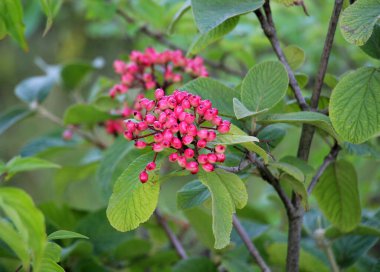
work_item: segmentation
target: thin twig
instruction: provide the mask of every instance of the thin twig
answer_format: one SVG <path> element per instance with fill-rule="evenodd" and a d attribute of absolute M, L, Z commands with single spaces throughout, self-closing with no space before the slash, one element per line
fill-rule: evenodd
<path fill-rule="evenodd" d="M 268 1 L 264 5 L 264 9 L 266 14 L 266 18 L 260 10 L 256 10 L 255 13 L 259 21 L 264 32 L 271 44 L 274 51 L 278 58 L 285 67 L 289 77 L 289 83 L 294 93 L 296 100 L 303 111 L 309 110 L 309 105 L 307 104 L 293 72 L 287 60 L 278 40 L 274 23 L 272 16 L 270 6 Z"/>
<path fill-rule="evenodd" d="M 186 252 L 183 247 L 181 243 L 172 231 L 168 225 L 166 220 L 161 214 L 157 208 L 154 213 L 156 217 L 158 222 L 164 230 L 170 241 L 177 253 L 181 258 L 182 259 L 187 259 L 188 257 Z"/>
<path fill-rule="evenodd" d="M 316 110 L 318 107 L 319 98 L 321 93 L 322 87 L 328 64 L 329 58 L 333 44 L 335 34 L 339 18 L 340 13 L 342 9 L 343 4 L 343 0 L 336 0 L 334 6 L 332 14 L 330 21 L 328 30 L 321 58 L 320 64 L 314 88 L 311 99 L 311 107 Z"/>
<path fill-rule="evenodd" d="M 317 172 L 312 179 L 309 185 L 307 190 L 309 195 L 310 195 L 315 186 L 322 175 L 326 169 L 332 162 L 336 160 L 337 157 L 339 152 L 341 149 L 337 143 L 332 147 L 332 148 L 327 156 L 325 157 L 323 162 L 319 168 Z"/>
<path fill-rule="evenodd" d="M 250 254 L 263 272 L 268 272 L 272 271 L 270 269 L 251 240 L 248 234 L 243 227 L 240 222 L 236 215 L 233 215 L 233 225 L 237 232 L 240 237 L 246 246 Z"/>
<path fill-rule="evenodd" d="M 249 160 L 243 160 L 238 166 L 234 166 L 232 167 L 220 165 L 215 165 L 216 168 L 219 168 L 232 173 L 238 173 L 242 171 L 248 167 L 251 163 L 251 161 Z"/>
<path fill-rule="evenodd" d="M 144 25 L 140 28 L 140 32 L 166 46 L 170 49 L 175 50 L 180 50 L 186 54 L 186 50 L 183 49 L 178 46 L 166 38 L 164 33 L 153 31 L 146 25 Z M 224 72 L 228 74 L 241 77 L 245 75 L 245 72 L 238 71 L 229 67 L 224 64 L 224 62 L 218 63 L 215 62 L 207 59 L 204 59 L 205 64 L 206 64 L 214 69 L 222 70 Z M 118 8 L 117 13 L 129 23 L 132 24 L 136 23 L 134 19 L 125 12 L 124 10 L 119 9 Z"/>

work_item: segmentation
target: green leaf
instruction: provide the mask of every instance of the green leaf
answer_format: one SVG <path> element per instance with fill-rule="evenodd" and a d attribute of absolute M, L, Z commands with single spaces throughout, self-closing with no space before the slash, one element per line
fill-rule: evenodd
<path fill-rule="evenodd" d="M 328 73 L 327 72 L 324 78 L 324 82 L 329 88 L 334 89 L 336 85 L 337 85 L 339 81 L 338 77 L 335 76 L 335 75 Z"/>
<path fill-rule="evenodd" d="M 305 59 L 305 54 L 304 50 L 295 45 L 291 45 L 284 48 L 284 53 L 287 60 L 292 70 L 296 70 L 301 67 L 304 63 Z"/>
<path fill-rule="evenodd" d="M 46 246 L 41 266 L 41 271 L 52 272 L 64 272 L 64 269 L 56 263 L 60 261 L 62 249 L 60 246 L 55 243 L 51 242 L 48 242 Z"/>
<path fill-rule="evenodd" d="M 352 230 L 359 224 L 361 216 L 361 211 L 358 188 L 357 176 L 354 167 L 349 163 L 345 161 L 338 161 L 329 165 L 321 177 L 313 192 L 317 199 L 320 208 L 325 216 L 337 227 L 343 232 L 347 232 Z"/>
<path fill-rule="evenodd" d="M 212 1 L 196 0 L 191 1 L 195 21 L 201 33 L 204 33 L 209 31 L 216 27 L 228 19 L 236 16 L 251 12 L 259 8 L 263 5 L 264 1 L 260 0 L 216 0 Z"/>
<path fill-rule="evenodd" d="M 199 206 L 194 208 L 185 210 L 183 212 L 188 220 L 192 228 L 195 232 L 198 239 L 201 243 L 210 249 L 214 249 L 215 239 L 213 234 L 212 223 L 212 215 L 205 210 L 207 209 L 201 209 Z"/>
<path fill-rule="evenodd" d="M 372 34 L 368 41 L 362 46 L 360 48 L 368 55 L 374 58 L 379 59 L 380 59 L 380 25 L 378 24 L 376 24 Z"/>
<path fill-rule="evenodd" d="M 30 260 L 33 256 L 33 271 L 41 271 L 41 264 L 46 244 L 45 224 L 43 215 L 35 206 L 31 198 L 23 191 L 19 189 L 7 187 L 2 187 L 0 190 L 0 206 L 4 214 L 7 218 L 7 220 L 12 222 L 15 230 L 18 233 L 23 245 L 27 246 Z M 25 270 L 28 270 L 29 266 L 25 262 Z"/>
<path fill-rule="evenodd" d="M 51 27 L 53 23 L 53 19 L 58 12 L 63 2 L 63 0 L 40 0 L 40 4 L 42 7 L 43 12 L 44 12 L 47 17 L 47 20 L 43 36 L 44 35 L 48 32 Z"/>
<path fill-rule="evenodd" d="M 320 113 L 314 112 L 294 112 L 290 113 L 280 114 L 267 115 L 262 119 L 257 122 L 264 124 L 280 123 L 301 124 L 307 124 L 312 125 L 323 130 L 332 136 L 339 140 L 339 138 L 336 134 L 328 117 Z"/>
<path fill-rule="evenodd" d="M 259 142 L 259 139 L 253 136 L 243 135 L 225 134 L 221 134 L 214 140 L 215 144 L 222 144 L 229 145 L 254 142 Z"/>
<path fill-rule="evenodd" d="M 322 272 L 326 272 L 330 271 L 328 267 L 320 260 L 317 257 L 302 249 L 300 251 L 300 258 L 299 267 L 300 271 L 307 272 L 316 272 L 314 271 Z M 286 264 L 287 244 L 283 243 L 274 243 L 267 247 L 267 252 L 269 256 L 270 263 L 278 265 L 285 268 Z"/>
<path fill-rule="evenodd" d="M 196 180 L 189 183 L 188 183 L 180 189 L 177 193 L 177 206 L 178 208 L 183 210 L 193 208 L 200 205 L 206 201 L 210 197 L 210 193 L 206 186 L 201 183 L 200 181 Z"/>
<path fill-rule="evenodd" d="M 23 21 L 23 12 L 22 5 L 20 0 L 2 0 L 0 3 L 0 18 L 4 24 L 7 31 L 11 36 L 20 46 L 22 48 L 26 51 L 28 50 L 28 46 L 25 40 L 25 27 Z"/>
<path fill-rule="evenodd" d="M 79 233 L 74 232 L 65 230 L 58 230 L 48 235 L 47 239 L 50 240 L 68 239 L 74 238 L 78 238 L 89 239 L 88 237 L 83 235 Z"/>
<path fill-rule="evenodd" d="M 13 125 L 31 115 L 32 111 L 25 108 L 12 108 L 0 116 L 0 135 Z"/>
<path fill-rule="evenodd" d="M 61 135 L 57 136 L 45 136 L 34 139 L 31 141 L 26 143 L 22 148 L 20 152 L 20 156 L 25 157 L 34 156 L 38 154 L 44 153 L 44 155 L 48 153 L 50 154 L 48 151 L 58 150 L 67 148 L 71 148 L 75 146 L 78 142 L 75 138 L 69 141 L 63 139 Z"/>
<path fill-rule="evenodd" d="M 285 137 L 286 133 L 286 129 L 283 127 L 286 125 L 280 124 L 274 124 L 265 127 L 259 131 L 257 137 L 262 140 L 259 144 L 262 148 L 263 148 L 267 147 L 265 143 L 262 141 L 267 141 L 267 145 L 270 147 L 275 148 L 282 140 Z"/>
<path fill-rule="evenodd" d="M 368 67 L 358 69 L 354 72 L 350 73 L 342 78 L 333 91 L 330 101 L 329 109 L 331 121 L 338 134 L 346 141 L 354 143 L 361 143 L 372 137 L 380 132 L 380 91 L 380 69 Z"/>
<path fill-rule="evenodd" d="M 92 103 L 98 110 L 103 111 L 108 111 L 116 109 L 120 106 L 120 102 L 118 100 L 114 99 L 109 96 L 100 96 Z"/>
<path fill-rule="evenodd" d="M 346 8 L 343 12 L 341 17 L 340 26 L 343 35 L 345 39 L 349 42 L 359 46 L 364 45 L 370 37 L 372 33 L 374 27 L 376 23 L 380 17 L 380 0 L 358 0 L 353 4 Z"/>
<path fill-rule="evenodd" d="M 16 255 L 22 262 L 24 267 L 29 267 L 30 262 L 29 257 L 28 247 L 20 233 L 17 232 L 13 227 L 11 223 L 4 219 L 0 219 L 0 240 L 2 240 Z"/>
<path fill-rule="evenodd" d="M 235 116 L 232 105 L 233 105 L 233 98 L 240 96 L 238 91 L 234 89 L 228 87 L 216 80 L 209 78 L 200 77 L 187 83 L 179 89 L 195 94 L 200 95 L 203 99 L 207 99 L 211 101 L 213 105 L 213 107 L 218 108 L 220 114 L 225 116 L 234 117 Z"/>
<path fill-rule="evenodd" d="M 267 112 L 269 109 L 267 108 L 260 111 L 256 112 L 251 111 L 245 107 L 245 106 L 239 99 L 235 98 L 233 98 L 233 107 L 235 115 L 238 120 L 241 119 L 252 116 L 255 116 L 259 114 Z"/>
<path fill-rule="evenodd" d="M 259 146 L 252 142 L 253 141 L 249 142 L 241 143 L 241 145 L 250 151 L 256 153 L 262 157 L 265 163 L 269 163 L 268 162 L 269 157 L 266 151 Z M 225 135 L 234 135 L 234 138 L 236 138 L 236 136 L 245 137 L 249 136 L 243 131 L 241 129 L 234 125 L 231 125 L 230 132 L 227 134 Z"/>
<path fill-rule="evenodd" d="M 36 102 L 40 103 L 44 101 L 53 88 L 55 81 L 53 77 L 49 76 L 37 76 L 35 77 L 31 77 L 26 79 L 22 81 L 16 86 L 15 91 L 16 96 L 23 101 L 29 104 L 29 103 Z"/>
<path fill-rule="evenodd" d="M 207 172 L 201 171 L 198 175 L 200 180 L 209 190 L 211 194 L 212 202 L 213 230 L 215 241 L 214 247 L 217 249 L 223 248 L 229 244 L 232 227 L 232 214 L 235 212 L 235 208 L 243 208 L 246 204 L 248 197 L 244 183 L 240 179 L 239 177 L 232 173 L 231 173 L 218 169 L 213 172 Z"/>
<path fill-rule="evenodd" d="M 160 187 L 158 180 L 158 175 L 159 167 L 154 171 L 149 173 L 149 179 L 147 183 L 143 184 L 140 182 L 139 177 L 140 172 L 145 169 L 145 167 L 153 158 L 153 154 L 149 153 L 136 158 L 121 175 L 116 182 L 107 208 L 107 216 L 112 226 L 119 231 L 127 231 L 135 229 L 142 223 L 146 222 L 150 217 L 156 208 L 157 204 Z M 160 166 L 158 162 L 156 166 Z"/>
<path fill-rule="evenodd" d="M 168 28 L 168 32 L 169 34 L 173 34 L 175 27 L 178 22 L 185 13 L 189 10 L 190 10 L 191 6 L 191 2 L 190 0 L 186 0 L 181 7 L 176 13 L 173 18 Z"/>
<path fill-rule="evenodd" d="M 17 173 L 42 169 L 56 168 L 60 168 L 60 166 L 56 164 L 39 158 L 33 157 L 15 157 L 7 163 L 5 168 L 5 172 L 7 172 L 7 176 L 6 179 L 9 179 Z"/>
<path fill-rule="evenodd" d="M 66 111 L 64 115 L 64 122 L 66 125 L 71 124 L 79 124 L 92 125 L 108 120 L 116 118 L 110 114 L 107 113 L 99 110 L 94 106 L 85 104 L 84 104 L 77 104 L 69 107 Z"/>
<path fill-rule="evenodd" d="M 302 171 L 296 167 L 290 164 L 283 162 L 270 162 L 269 165 L 270 166 L 274 167 L 288 174 L 297 180 L 303 183 L 305 179 L 304 175 Z"/>
<path fill-rule="evenodd" d="M 96 175 L 97 175 L 96 181 L 99 188 L 104 199 L 108 201 L 108 200 L 112 193 L 112 189 L 114 184 L 117 179 L 121 174 L 135 159 L 137 157 L 150 151 L 146 149 L 139 150 L 135 148 L 133 141 L 128 141 L 123 137 L 118 137 L 110 147 L 105 151 Z"/>
<path fill-rule="evenodd" d="M 288 183 L 291 187 L 293 191 L 301 197 L 303 206 L 307 210 L 309 209 L 308 204 L 308 194 L 304 182 L 299 180 L 299 179 L 294 178 L 293 176 L 289 174 L 285 174 L 280 177 L 280 181 Z M 286 169 L 290 172 L 293 172 L 288 170 L 290 169 Z"/>
<path fill-rule="evenodd" d="M 241 94 L 241 100 L 244 101 L 244 105 L 249 109 L 256 112 L 271 108 L 277 104 L 285 96 L 289 81 L 287 73 L 283 65 L 277 61 L 268 61 L 256 65 L 249 70 L 242 83 Z"/>
<path fill-rule="evenodd" d="M 61 71 L 61 77 L 65 88 L 69 90 L 72 90 L 79 86 L 79 85 L 90 72 L 93 71 L 93 68 L 90 64 L 86 63 L 72 63 L 64 65 Z"/>
<path fill-rule="evenodd" d="M 335 239 L 342 236 L 347 235 L 354 235 L 371 236 L 375 236 L 380 238 L 380 230 L 377 228 L 370 226 L 362 224 L 360 224 L 354 229 L 348 232 L 343 232 L 337 228 L 338 227 L 332 226 L 328 227 L 325 231 L 325 237 L 329 239 Z"/>
<path fill-rule="evenodd" d="M 196 37 L 188 50 L 188 55 L 195 55 L 202 51 L 203 50 L 208 46 L 221 38 L 233 30 L 237 25 L 239 21 L 239 16 L 237 16 L 229 19 L 225 21 L 221 24 L 209 31 L 204 33 L 202 33 L 197 36 Z"/>
<path fill-rule="evenodd" d="M 184 272 L 182 271 L 191 272 L 217 272 L 217 269 L 214 263 L 209 259 L 205 257 L 190 257 L 192 258 L 185 259 L 180 261 L 174 266 L 172 271 L 175 272 Z"/>

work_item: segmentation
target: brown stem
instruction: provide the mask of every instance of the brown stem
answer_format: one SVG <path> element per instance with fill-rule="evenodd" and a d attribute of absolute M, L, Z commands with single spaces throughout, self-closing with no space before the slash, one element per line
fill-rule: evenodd
<path fill-rule="evenodd" d="M 182 259 L 187 259 L 188 257 L 186 252 L 183 247 L 181 243 L 172 231 L 168 225 L 166 219 L 163 217 L 158 209 L 156 209 L 154 213 L 156 217 L 158 222 L 164 230 L 170 241 L 177 253 L 181 258 Z"/>
<path fill-rule="evenodd" d="M 275 26 L 272 17 L 270 6 L 268 1 L 264 4 L 264 8 L 266 15 L 266 19 L 260 10 L 256 10 L 255 13 L 258 18 L 265 35 L 266 35 L 271 44 L 274 51 L 278 58 L 285 67 L 289 77 L 289 83 L 294 93 L 296 99 L 298 103 L 302 110 L 308 110 L 309 107 L 304 98 L 301 91 L 294 74 L 288 62 L 285 57 L 284 53 L 281 48 L 279 41 L 277 37 Z"/>
<path fill-rule="evenodd" d="M 261 271 L 265 272 L 269 272 L 271 271 L 267 264 L 266 263 L 253 243 L 250 238 L 248 234 L 243 227 L 240 222 L 236 215 L 233 215 L 233 225 L 237 232 L 240 237 L 246 246 L 250 254 L 260 268 Z"/>
<path fill-rule="evenodd" d="M 317 183 L 319 179 L 322 175 L 326 169 L 332 162 L 336 160 L 337 157 L 340 150 L 341 150 L 340 146 L 336 143 L 335 144 L 332 148 L 327 156 L 325 157 L 323 162 L 319 168 L 317 172 L 312 179 L 308 187 L 308 194 L 310 195 L 312 191 Z"/>

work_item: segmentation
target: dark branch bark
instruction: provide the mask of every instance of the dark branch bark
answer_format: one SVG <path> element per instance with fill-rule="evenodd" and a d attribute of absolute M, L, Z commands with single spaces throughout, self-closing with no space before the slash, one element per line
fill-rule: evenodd
<path fill-rule="evenodd" d="M 317 109 L 320 95 L 322 89 L 323 83 L 327 68 L 330 54 L 332 48 L 339 17 L 343 4 L 343 0 L 337 0 L 335 2 L 332 14 L 329 25 L 328 31 L 325 42 L 318 72 L 314 88 L 311 99 L 311 106 L 313 109 Z"/>
<path fill-rule="evenodd" d="M 166 38 L 164 33 L 153 31 L 148 28 L 149 27 L 145 25 L 140 28 L 141 32 L 147 36 L 159 42 L 164 45 L 173 50 L 180 50 L 185 53 L 187 51 L 183 49 L 176 45 Z M 223 62 L 219 63 L 206 59 L 204 59 L 204 63 L 213 68 L 213 69 L 217 69 L 222 71 L 228 74 L 241 77 L 245 75 L 245 72 L 238 71 L 227 66 L 225 66 Z M 126 20 L 129 24 L 135 23 L 135 20 L 127 14 L 127 13 L 120 9 L 118 9 L 117 12 L 120 16 Z"/>
<path fill-rule="evenodd" d="M 251 240 L 248 234 L 243 227 L 240 222 L 236 215 L 233 215 L 233 225 L 237 232 L 240 237 L 246 246 L 250 254 L 260 268 L 262 272 L 268 272 L 272 271 L 270 269 Z"/>
<path fill-rule="evenodd" d="M 177 238 L 168 225 L 166 220 L 165 219 L 161 214 L 157 208 L 154 212 L 158 222 L 164 230 L 172 245 L 176 251 L 177 253 L 181 258 L 182 259 L 187 259 L 188 257 L 181 243 Z"/>
<path fill-rule="evenodd" d="M 317 183 L 319 179 L 322 175 L 328 166 L 334 161 L 335 161 L 339 153 L 340 149 L 341 149 L 337 143 L 335 143 L 335 144 L 332 148 L 329 153 L 325 158 L 314 177 L 312 179 L 308 187 L 308 194 L 310 195 L 312 191 Z"/>
<path fill-rule="evenodd" d="M 277 37 L 275 26 L 272 17 L 269 2 L 264 3 L 264 8 L 266 15 L 266 19 L 260 10 L 256 10 L 255 13 L 258 18 L 264 33 L 270 42 L 274 51 L 278 58 L 286 68 L 289 78 L 289 83 L 294 93 L 296 99 L 299 105 L 302 110 L 308 110 L 309 106 L 306 102 L 303 96 L 294 74 L 287 60 L 286 59 Z"/>

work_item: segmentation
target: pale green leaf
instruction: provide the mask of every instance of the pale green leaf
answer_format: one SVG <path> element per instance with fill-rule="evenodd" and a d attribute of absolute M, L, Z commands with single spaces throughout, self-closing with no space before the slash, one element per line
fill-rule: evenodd
<path fill-rule="evenodd" d="M 270 166 L 274 167 L 288 174 L 299 181 L 300 181 L 303 183 L 305 179 L 304 175 L 302 171 L 296 167 L 290 164 L 283 162 L 270 162 L 269 165 Z"/>
<path fill-rule="evenodd" d="M 336 86 L 331 96 L 329 109 L 331 121 L 338 134 L 346 141 L 354 143 L 362 143 L 380 132 L 380 73 L 380 69 L 369 67 L 365 67 L 357 70 L 343 77 Z"/>
<path fill-rule="evenodd" d="M 58 230 L 48 235 L 47 239 L 50 240 L 68 239 L 75 238 L 90 239 L 86 236 L 82 235 L 82 234 L 71 231 L 63 230 Z"/>
<path fill-rule="evenodd" d="M 45 100 L 48 95 L 52 90 L 54 85 L 56 82 L 54 78 L 50 76 L 46 75 L 47 76 L 39 76 L 28 78 L 22 81 L 16 86 L 15 91 L 16 96 L 20 98 L 20 99 L 28 104 L 35 101 L 40 103 Z"/>
<path fill-rule="evenodd" d="M 343 232 L 338 228 L 334 226 L 331 226 L 326 229 L 324 234 L 326 238 L 330 239 L 334 239 L 347 235 L 353 235 L 372 236 L 379 237 L 380 239 L 380 231 L 377 227 L 369 226 L 364 224 L 360 224 L 354 229 L 348 232 Z"/>
<path fill-rule="evenodd" d="M 277 104 L 285 96 L 289 81 L 287 73 L 283 65 L 277 61 L 268 61 L 256 65 L 249 70 L 242 83 L 241 92 L 241 99 L 249 110 L 256 112 L 271 108 Z"/>
<path fill-rule="evenodd" d="M 291 175 L 287 173 L 287 174 L 281 176 L 280 179 L 281 182 L 285 182 L 288 183 L 294 192 L 301 197 L 301 200 L 304 207 L 307 211 L 309 209 L 308 204 L 308 195 L 305 184 L 304 182 L 299 180 L 299 179 L 294 178 L 293 175 Z M 286 169 L 289 170 L 289 168 Z"/>
<path fill-rule="evenodd" d="M 255 116 L 259 114 L 267 112 L 269 109 L 267 108 L 257 112 L 253 112 L 246 108 L 244 104 L 238 99 L 237 98 L 233 98 L 233 107 L 235 115 L 237 119 L 241 119 L 252 116 Z"/>
<path fill-rule="evenodd" d="M 372 33 L 374 27 L 376 23 L 380 17 L 380 0 L 358 0 L 343 11 L 340 22 L 340 27 L 343 35 L 345 39 L 349 42 L 360 46 L 365 44 L 370 37 Z"/>
<path fill-rule="evenodd" d="M 237 90 L 228 87 L 218 81 L 214 79 L 201 77 L 191 81 L 182 86 L 180 89 L 191 93 L 196 94 L 202 97 L 202 99 L 207 99 L 211 101 L 214 107 L 219 109 L 219 114 L 225 116 L 234 117 L 233 106 L 233 98 L 241 96 Z"/>
<path fill-rule="evenodd" d="M 228 19 L 236 16 L 251 12 L 259 8 L 263 5 L 264 1 L 260 0 L 215 0 L 211 1 L 197 0 L 192 0 L 191 3 L 195 21 L 201 33 L 204 33 L 209 31 L 216 27 Z"/>
<path fill-rule="evenodd" d="M 229 244 L 232 227 L 232 215 L 235 211 L 235 207 L 240 209 L 246 205 L 248 197 L 244 183 L 241 180 L 238 176 L 220 169 L 213 172 L 206 172 L 202 171 L 198 174 L 200 181 L 210 190 L 212 201 L 213 231 L 215 239 L 215 248 L 219 249 L 223 248 Z"/>
<path fill-rule="evenodd" d="M 158 175 L 159 167 L 154 171 L 149 173 L 149 180 L 144 184 L 141 183 L 139 179 L 139 174 L 153 158 L 153 153 L 148 153 L 135 159 L 121 175 L 116 182 L 107 208 L 107 216 L 112 226 L 119 231 L 127 231 L 135 229 L 142 223 L 146 222 L 150 217 L 156 208 L 159 194 L 160 186 L 158 182 Z M 156 166 L 160 166 L 158 162 Z"/>
<path fill-rule="evenodd" d="M 17 173 L 42 169 L 56 168 L 60 168 L 60 166 L 54 163 L 39 158 L 33 157 L 15 157 L 6 164 L 5 170 L 8 174 L 7 179 L 11 178 L 11 177 Z"/>
<path fill-rule="evenodd" d="M 284 53 L 287 60 L 292 70 L 296 70 L 302 66 L 305 60 L 305 53 L 303 49 L 298 47 L 299 46 L 291 45 L 284 48 Z"/>
<path fill-rule="evenodd" d="M 188 55 L 195 55 L 202 51 L 203 50 L 208 46 L 221 38 L 233 30 L 237 25 L 239 21 L 239 17 L 237 16 L 229 19 L 224 22 L 208 32 L 202 33 L 197 36 L 196 37 L 188 50 Z"/>
<path fill-rule="evenodd" d="M 168 28 L 168 33 L 171 34 L 174 32 L 175 27 L 181 18 L 191 7 L 191 2 L 190 0 L 186 0 L 181 7 L 176 13 L 173 18 Z"/>
<path fill-rule="evenodd" d="M 359 197 L 357 176 L 354 167 L 349 163 L 345 161 L 338 161 L 329 165 L 321 177 L 314 190 L 313 193 L 316 197 L 320 208 L 325 216 L 337 227 L 343 232 L 347 232 L 352 230 L 360 223 L 361 213 L 360 201 Z"/>
<path fill-rule="evenodd" d="M 291 113 L 279 114 L 267 115 L 262 119 L 257 122 L 265 124 L 279 123 L 302 124 L 307 124 L 312 125 L 323 130 L 332 136 L 339 140 L 339 138 L 336 134 L 328 117 L 320 113 L 314 112 L 295 112 Z"/>
<path fill-rule="evenodd" d="M 42 7 L 43 12 L 44 12 L 47 17 L 47 20 L 44 32 L 44 35 L 48 32 L 51 27 L 53 23 L 53 19 L 54 17 L 58 12 L 63 2 L 63 0 L 40 0 L 40 4 Z"/>
<path fill-rule="evenodd" d="M 210 197 L 210 193 L 206 186 L 197 180 L 189 183 L 188 183 L 180 189 L 177 193 L 177 206 L 178 208 L 183 210 L 185 209 L 189 209 L 200 205 L 206 201 Z"/>
<path fill-rule="evenodd" d="M 254 142 L 259 142 L 259 139 L 253 136 L 243 135 L 223 134 L 219 135 L 218 136 L 214 141 L 215 144 L 222 144 L 229 145 Z"/>
<path fill-rule="evenodd" d="M 172 271 L 175 272 L 185 272 L 183 271 L 190 272 L 217 272 L 217 269 L 215 265 L 209 258 L 205 257 L 190 257 L 190 258 L 182 260 L 176 263 Z"/>
<path fill-rule="evenodd" d="M 194 208 L 185 210 L 183 212 L 195 232 L 198 239 L 205 246 L 210 249 L 214 249 L 215 239 L 213 234 L 212 223 L 212 215 L 205 209 L 201 209 L 199 206 Z"/>
<path fill-rule="evenodd" d="M 62 69 L 61 70 L 61 76 L 64 87 L 69 90 L 73 90 L 81 84 L 81 83 L 91 71 L 95 68 L 91 65 L 87 63 L 83 62 L 78 62 L 76 63 L 71 63 L 64 65 Z"/>
<path fill-rule="evenodd" d="M 116 118 L 115 117 L 108 113 L 98 110 L 95 106 L 84 104 L 77 104 L 69 107 L 66 111 L 64 115 L 64 123 L 68 125 L 69 124 L 80 124 L 93 125 L 97 123 L 112 119 Z"/>

